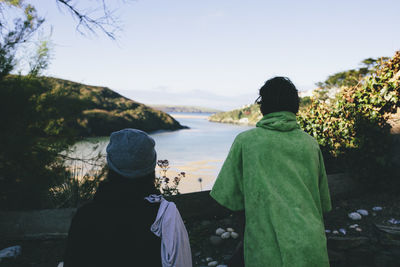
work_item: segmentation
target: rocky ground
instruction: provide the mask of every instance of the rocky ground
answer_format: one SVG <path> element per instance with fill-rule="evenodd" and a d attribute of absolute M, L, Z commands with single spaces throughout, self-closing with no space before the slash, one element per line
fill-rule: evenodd
<path fill-rule="evenodd" d="M 390 228 L 397 229 L 399 232 L 389 237 L 395 239 L 394 244 L 394 255 L 400 263 L 400 194 L 367 193 L 369 195 L 361 195 L 333 200 L 333 210 L 325 216 L 325 220 L 331 264 L 333 266 L 392 266 L 392 260 L 378 259 L 365 263 L 363 259 L 370 259 L 365 255 L 376 254 L 381 250 L 385 253 L 385 247 L 379 247 L 372 242 L 377 238 L 379 230 L 377 226 L 386 226 Z M 207 266 L 211 262 L 216 261 L 220 264 L 226 264 L 234 252 L 240 240 L 229 238 L 215 243 L 215 229 L 231 227 L 240 232 L 240 226 L 238 218 L 233 214 L 226 218 L 211 220 L 206 220 L 189 223 L 188 228 L 192 237 L 191 239 L 194 262 L 194 266 Z M 361 209 L 367 210 L 368 215 L 361 215 L 361 220 L 354 220 L 349 218 L 349 214 Z M 374 211 L 373 207 L 380 207 L 381 210 Z"/>
<path fill-rule="evenodd" d="M 375 266 L 379 267 L 396 266 L 393 262 L 400 262 L 400 194 L 376 193 L 371 193 L 348 197 L 343 197 L 333 200 L 333 210 L 325 216 L 325 225 L 326 225 L 331 266 Z M 191 242 L 193 261 L 193 266 L 210 266 L 225 265 L 233 254 L 243 235 L 240 222 L 240 214 L 230 214 L 230 215 L 186 222 Z M 65 239 L 48 240 L 0 241 L 0 249 L 15 245 L 22 245 L 22 254 L 15 259 L 3 260 L 0 266 L 51 266 L 55 267 L 61 261 L 65 245 Z M 226 231 L 231 227 L 240 236 L 235 239 L 231 237 L 223 240 L 216 232 L 217 228 L 222 228 Z M 365 209 L 369 214 L 365 216 L 361 215 L 361 220 L 353 220 L 347 215 L 360 209 Z M 383 209 L 374 211 L 373 207 L 380 207 Z"/>

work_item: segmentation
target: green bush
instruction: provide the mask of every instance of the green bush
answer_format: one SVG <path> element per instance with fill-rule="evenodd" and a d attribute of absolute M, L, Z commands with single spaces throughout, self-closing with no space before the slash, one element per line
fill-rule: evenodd
<path fill-rule="evenodd" d="M 363 185 L 376 186 L 393 182 L 390 178 L 395 178 L 390 157 L 390 150 L 392 141 L 388 119 L 391 114 L 395 113 L 400 104 L 400 54 L 398 50 L 394 57 L 378 66 L 376 72 L 362 79 L 354 86 L 343 86 L 334 102 L 328 104 L 314 100 L 309 109 L 300 112 L 299 121 L 303 129 L 317 139 L 328 162 L 334 161 L 339 169 L 350 172 L 357 177 L 363 178 Z"/>
<path fill-rule="evenodd" d="M 76 134 L 73 127 L 82 112 L 81 100 L 71 97 L 67 91 L 51 87 L 48 83 L 40 79 L 29 76 L 7 76 L 0 80 L 0 98 L 2 102 L 0 106 L 0 123 L 2 127 L 0 134 L 0 209 L 40 208 L 48 202 L 49 188 L 61 182 L 66 172 L 58 155 L 62 151 L 75 141 Z"/>

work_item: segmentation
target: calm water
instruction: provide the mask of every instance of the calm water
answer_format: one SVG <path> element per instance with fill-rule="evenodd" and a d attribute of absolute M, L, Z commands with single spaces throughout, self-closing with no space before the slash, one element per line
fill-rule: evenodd
<path fill-rule="evenodd" d="M 225 158 L 236 135 L 241 132 L 252 128 L 248 126 L 216 123 L 209 122 L 207 119 L 208 114 L 199 114 L 171 113 L 182 125 L 188 126 L 191 128 L 182 130 L 170 132 L 156 132 L 151 134 L 156 143 L 156 150 L 158 155 L 158 159 L 168 159 L 170 163 L 170 172 L 185 171 L 190 178 L 186 184 L 184 192 L 199 191 L 198 186 L 194 187 L 189 184 L 196 182 L 198 177 L 202 177 L 204 181 L 204 187 L 201 189 L 208 189 L 212 184 L 222 165 Z M 89 138 L 76 144 L 73 151 L 70 155 L 74 157 L 83 158 L 90 158 L 95 156 L 100 153 L 104 155 L 106 146 L 109 140 L 108 136 L 98 138 Z"/>

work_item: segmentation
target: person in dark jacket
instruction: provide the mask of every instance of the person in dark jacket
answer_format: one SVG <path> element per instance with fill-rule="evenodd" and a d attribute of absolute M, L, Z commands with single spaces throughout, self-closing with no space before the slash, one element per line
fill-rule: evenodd
<path fill-rule="evenodd" d="M 107 149 L 107 163 L 109 170 L 107 179 L 101 183 L 95 195 L 93 200 L 78 209 L 71 223 L 64 260 L 64 267 L 79 266 L 161 266 L 161 257 L 160 250 L 162 240 L 149 229 L 156 218 L 160 203 L 151 203 L 144 198 L 152 194 L 161 194 L 154 187 L 156 156 L 154 140 L 145 133 L 134 129 L 125 129 L 112 134 Z"/>

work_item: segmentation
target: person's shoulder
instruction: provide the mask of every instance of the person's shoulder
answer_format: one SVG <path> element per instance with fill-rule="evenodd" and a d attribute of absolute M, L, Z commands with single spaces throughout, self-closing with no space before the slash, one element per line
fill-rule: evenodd
<path fill-rule="evenodd" d="M 235 142 L 244 142 L 250 139 L 256 135 L 256 133 L 260 130 L 256 127 L 242 132 L 237 135 L 235 139 Z"/>
<path fill-rule="evenodd" d="M 313 146 L 314 146 L 314 147 L 319 149 L 319 145 L 316 139 L 312 136 L 303 130 L 302 129 L 298 129 L 299 134 Z"/>

